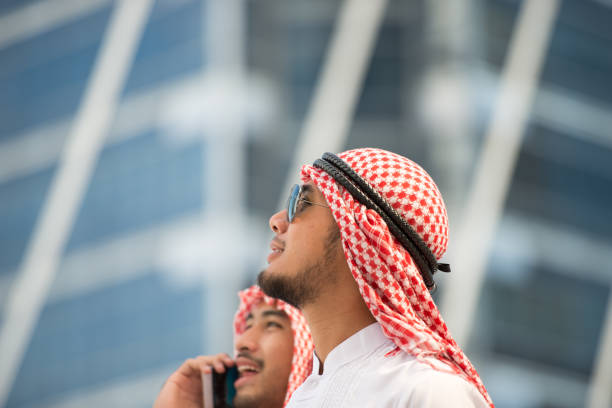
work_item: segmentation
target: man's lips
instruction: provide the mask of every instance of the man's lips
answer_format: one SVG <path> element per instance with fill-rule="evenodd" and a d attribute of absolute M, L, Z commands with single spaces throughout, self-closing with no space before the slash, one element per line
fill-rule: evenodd
<path fill-rule="evenodd" d="M 271 251 L 267 258 L 268 263 L 270 263 L 284 251 L 284 246 L 283 242 L 279 239 L 275 237 L 272 241 L 271 240 L 270 247 Z"/>
<path fill-rule="evenodd" d="M 262 363 L 257 361 L 256 359 L 252 359 L 247 357 L 238 357 L 236 360 L 236 366 L 238 371 L 239 377 L 235 382 L 234 385 L 237 388 L 251 381 L 252 377 L 253 377 L 260 373 L 262 368 Z"/>

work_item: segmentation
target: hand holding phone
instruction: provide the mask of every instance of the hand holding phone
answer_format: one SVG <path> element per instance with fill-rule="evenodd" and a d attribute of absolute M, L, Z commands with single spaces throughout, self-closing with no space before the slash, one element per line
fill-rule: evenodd
<path fill-rule="evenodd" d="M 162 387 L 154 404 L 154 408 L 197 407 L 202 407 L 203 403 L 203 372 L 210 372 L 222 372 L 230 370 L 235 364 L 234 360 L 224 353 L 214 355 L 200 356 L 193 358 L 187 359 L 175 372 L 170 375 Z M 218 405 L 221 406 L 232 406 L 233 394 L 229 394 L 233 388 L 233 381 L 231 381 L 231 385 L 226 392 L 226 399 L 229 399 L 229 405 Z M 208 395 L 214 396 L 214 391 L 210 391 Z M 231 375 L 225 379 L 230 382 Z M 213 401 L 211 407 L 215 406 Z M 211 388 L 212 386 L 212 376 L 211 378 Z"/>

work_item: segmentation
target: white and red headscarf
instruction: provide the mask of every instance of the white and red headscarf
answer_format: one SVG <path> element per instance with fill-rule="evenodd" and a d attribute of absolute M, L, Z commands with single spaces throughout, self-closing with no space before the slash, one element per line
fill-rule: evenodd
<path fill-rule="evenodd" d="M 292 394 L 305 380 L 311 374 L 312 368 L 312 362 L 314 346 L 309 328 L 303 315 L 298 309 L 278 299 L 266 296 L 258 286 L 254 286 L 239 292 L 240 304 L 234 319 L 234 333 L 235 337 L 241 335 L 245 330 L 247 316 L 253 308 L 263 302 L 285 312 L 290 318 L 294 341 L 292 364 L 284 405 L 286 406 Z"/>
<path fill-rule="evenodd" d="M 380 323 L 385 334 L 402 350 L 427 363 L 427 357 L 433 357 L 446 364 L 449 371 L 460 376 L 475 385 L 492 408 L 493 404 L 477 372 L 450 334 L 411 256 L 391 233 L 380 215 L 357 201 L 325 171 L 306 164 L 302 169 L 301 176 L 303 182 L 313 181 L 323 194 L 340 229 L 345 257 L 362 296 L 375 319 Z M 405 157 L 383 150 L 371 148 L 363 148 L 344 152 L 338 155 L 393 207 L 421 237 L 438 260 L 445 253 L 448 240 L 448 226 L 446 210 L 440 193 L 431 177 L 418 165 Z"/>

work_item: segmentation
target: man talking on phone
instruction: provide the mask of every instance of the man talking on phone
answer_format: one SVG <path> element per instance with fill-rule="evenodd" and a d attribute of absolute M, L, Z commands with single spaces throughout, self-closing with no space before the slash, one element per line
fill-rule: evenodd
<path fill-rule="evenodd" d="M 204 406 L 202 374 L 211 372 L 224 373 L 231 367 L 238 367 L 238 378 L 234 384 L 236 393 L 232 405 L 237 408 L 281 408 L 285 406 L 291 395 L 312 371 L 312 353 L 314 348 L 308 327 L 300 311 L 283 301 L 266 296 L 256 285 L 239 293 L 240 305 L 234 319 L 235 347 L 235 360 L 223 353 L 212 356 L 201 356 L 185 361 L 167 380 L 155 401 L 154 408 L 200 408 Z"/>
<path fill-rule="evenodd" d="M 300 174 L 303 184 L 293 186 L 286 209 L 272 215 L 269 223 L 274 234 L 268 268 L 259 275 L 258 283 L 267 295 L 279 298 L 301 309 L 309 325 L 315 346 L 313 372 L 293 394 L 287 407 L 335 407 L 492 407 L 493 403 L 473 366 L 451 336 L 430 294 L 435 288 L 433 274 L 438 270 L 450 272 L 449 265 L 437 263 L 445 251 L 448 239 L 447 215 L 442 197 L 431 177 L 417 164 L 402 156 L 379 149 L 364 148 L 347 151 L 338 155 L 326 153 L 312 165 L 303 166 Z"/>

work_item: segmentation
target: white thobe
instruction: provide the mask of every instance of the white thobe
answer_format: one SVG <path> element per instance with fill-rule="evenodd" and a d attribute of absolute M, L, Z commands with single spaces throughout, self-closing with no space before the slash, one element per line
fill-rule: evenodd
<path fill-rule="evenodd" d="M 386 338 L 379 323 L 373 323 L 342 342 L 331 351 L 325 361 L 323 374 L 319 375 L 319 361 L 315 354 L 313 362 L 313 372 L 293 394 L 287 408 L 341 408 L 374 407 L 379 408 L 420 407 L 472 407 L 483 408 L 489 406 L 473 384 L 454 374 L 438 371 L 429 365 L 402 351 L 386 356 L 385 355 L 397 348 L 391 339 Z M 432 358 L 429 363 L 448 371 L 448 366 Z"/>

